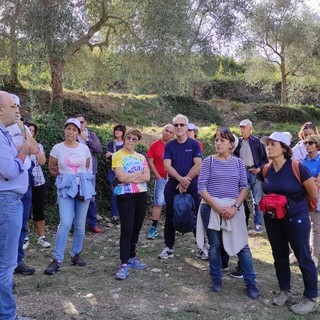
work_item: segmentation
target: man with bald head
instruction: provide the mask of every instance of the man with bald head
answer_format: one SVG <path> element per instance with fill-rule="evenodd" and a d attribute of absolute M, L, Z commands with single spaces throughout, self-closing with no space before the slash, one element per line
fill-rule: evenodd
<path fill-rule="evenodd" d="M 165 203 L 164 196 L 164 190 L 167 180 L 168 175 L 165 169 L 164 170 L 163 159 L 164 149 L 166 144 L 173 139 L 174 133 L 174 126 L 171 124 L 167 124 L 163 129 L 161 138 L 152 143 L 147 153 L 147 156 L 149 167 L 155 178 L 154 191 L 154 204 L 151 215 L 152 225 L 149 230 L 147 238 L 152 240 L 156 238 L 158 234 L 157 228 L 158 220 L 160 219 L 162 207 Z"/>
<path fill-rule="evenodd" d="M 30 152 L 30 143 L 27 138 L 23 143 L 18 152 L 6 127 L 16 123 L 18 117 L 20 117 L 19 108 L 16 104 L 12 95 L 4 91 L 0 91 L 0 193 L 0 320 L 28 319 L 16 316 L 16 303 L 12 292 L 13 284 L 13 273 L 17 263 L 18 245 L 22 222 L 22 218 L 23 208 L 21 199 L 28 187 L 28 171 L 24 164 L 25 159 Z"/>

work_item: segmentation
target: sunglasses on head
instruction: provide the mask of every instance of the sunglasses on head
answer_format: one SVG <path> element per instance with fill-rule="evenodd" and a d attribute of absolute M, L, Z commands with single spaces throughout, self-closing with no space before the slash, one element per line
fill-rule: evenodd
<path fill-rule="evenodd" d="M 176 127 L 183 127 L 187 125 L 184 123 L 175 123 L 174 126 L 174 127 L 178 128 Z"/>
<path fill-rule="evenodd" d="M 304 141 L 304 143 L 303 141 L 304 145 L 312 145 L 316 143 L 313 141 Z"/>

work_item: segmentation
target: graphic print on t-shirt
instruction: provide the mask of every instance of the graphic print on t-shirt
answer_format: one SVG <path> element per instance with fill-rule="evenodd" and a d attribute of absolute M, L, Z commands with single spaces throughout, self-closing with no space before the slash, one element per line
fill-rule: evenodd
<path fill-rule="evenodd" d="M 66 166 L 71 168 L 76 175 L 77 172 L 79 167 L 80 167 L 84 164 L 84 160 L 83 159 L 79 154 L 75 153 L 70 153 L 65 156 L 65 162 Z"/>

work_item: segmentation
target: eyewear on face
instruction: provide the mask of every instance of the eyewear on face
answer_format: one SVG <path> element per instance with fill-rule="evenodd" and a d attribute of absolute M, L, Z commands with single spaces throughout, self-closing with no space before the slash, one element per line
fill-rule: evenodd
<path fill-rule="evenodd" d="M 174 126 L 174 127 L 178 128 L 176 127 L 183 127 L 187 125 L 184 123 L 175 123 Z"/>
<path fill-rule="evenodd" d="M 126 140 L 134 142 L 137 142 L 138 140 L 138 138 L 130 136 L 128 136 L 127 135 Z"/>
<path fill-rule="evenodd" d="M 175 133 L 174 132 L 167 129 L 165 129 L 165 132 L 167 132 L 171 134 Z"/>
<path fill-rule="evenodd" d="M 312 145 L 316 143 L 313 141 L 306 141 L 302 143 L 304 143 L 304 145 Z"/>
<path fill-rule="evenodd" d="M 85 120 L 83 120 L 79 122 L 81 123 L 79 124 L 84 124 L 85 122 Z"/>

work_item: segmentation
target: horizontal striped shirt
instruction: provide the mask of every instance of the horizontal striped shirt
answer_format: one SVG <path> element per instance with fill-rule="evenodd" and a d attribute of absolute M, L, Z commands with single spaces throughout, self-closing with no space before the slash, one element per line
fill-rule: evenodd
<path fill-rule="evenodd" d="M 205 158 L 201 167 L 200 173 L 198 181 L 198 192 L 200 193 L 206 190 L 212 197 L 221 198 L 237 198 L 240 192 L 240 190 L 248 187 L 247 177 L 245 168 L 244 164 L 242 160 L 234 156 L 227 160 L 220 160 L 212 156 L 208 156 L 210 157 Z"/>

